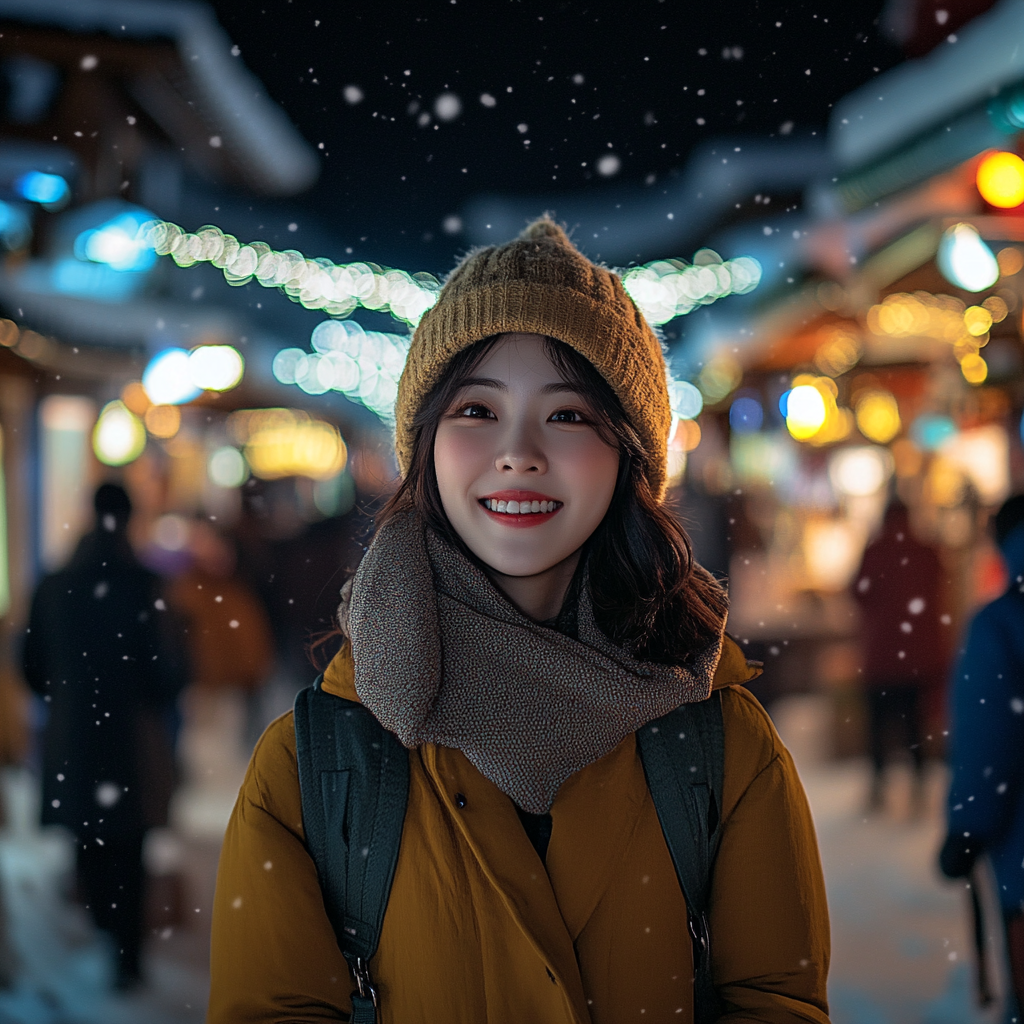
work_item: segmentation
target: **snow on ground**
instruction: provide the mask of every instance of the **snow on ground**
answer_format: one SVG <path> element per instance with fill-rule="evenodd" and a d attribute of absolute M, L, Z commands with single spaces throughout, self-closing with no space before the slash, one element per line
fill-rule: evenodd
<path fill-rule="evenodd" d="M 974 998 L 974 958 L 966 891 L 942 878 L 934 862 L 944 834 L 942 808 L 946 787 L 945 771 L 940 765 L 929 766 L 923 812 L 916 816 L 911 810 L 909 766 L 891 768 L 886 812 L 873 816 L 865 814 L 871 770 L 866 759 L 831 763 L 823 759 L 822 738 L 828 735 L 828 699 L 812 696 L 791 698 L 772 709 L 778 728 L 797 762 L 815 817 L 828 891 L 832 930 L 832 960 L 829 989 L 832 1024 L 997 1024 L 1003 1019 L 1001 1005 L 982 1013 Z M 997 930 L 989 962 L 999 985 L 1003 976 Z M 997 926 L 995 914 L 989 911 L 988 925 Z"/>

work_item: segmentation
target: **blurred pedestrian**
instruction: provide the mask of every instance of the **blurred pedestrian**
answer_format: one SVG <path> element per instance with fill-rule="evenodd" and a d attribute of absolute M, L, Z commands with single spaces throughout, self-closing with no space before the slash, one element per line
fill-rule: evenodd
<path fill-rule="evenodd" d="M 1019 1007 L 1024 1007 L 1024 494 L 1008 499 L 994 519 L 995 537 L 1004 559 L 1010 582 L 1004 594 L 981 609 L 971 623 L 952 678 L 949 760 L 951 778 L 948 802 L 948 834 L 940 854 L 940 868 L 950 878 L 968 877 L 978 856 L 987 854 L 992 864 L 1005 925 L 1013 988 Z"/>
<path fill-rule="evenodd" d="M 898 748 L 908 753 L 914 772 L 912 800 L 915 811 L 922 810 L 924 755 L 922 743 L 924 710 L 929 692 L 940 686 L 946 668 L 940 623 L 943 568 L 936 551 L 914 537 L 906 507 L 896 499 L 888 506 L 879 535 L 866 548 L 853 592 L 860 606 L 863 661 L 863 683 L 867 702 L 870 751 L 873 770 L 868 809 L 875 812 L 883 808 L 885 773 L 894 736 L 900 741 Z"/>
<path fill-rule="evenodd" d="M 168 589 L 168 600 L 184 627 L 191 668 L 191 682 L 195 686 L 197 699 L 243 698 L 246 704 L 245 753 L 246 758 L 265 724 L 260 715 L 260 694 L 273 669 L 274 655 L 271 624 L 260 599 L 237 573 L 237 554 L 231 541 L 204 520 L 196 520 L 191 527 L 189 542 L 192 565 L 172 582 Z"/>
<path fill-rule="evenodd" d="M 26 680 L 47 706 L 42 745 L 43 823 L 66 826 L 76 837 L 78 889 L 97 926 L 112 936 L 117 952 L 117 985 L 126 989 L 141 981 L 144 898 L 143 840 L 147 829 L 165 824 L 173 783 L 173 757 L 167 725 L 168 711 L 185 681 L 182 661 L 170 637 L 157 577 L 137 562 L 126 534 L 131 511 L 129 496 L 121 487 L 105 483 L 95 493 L 96 528 L 82 539 L 68 566 L 42 580 L 34 594 L 22 663 Z"/>

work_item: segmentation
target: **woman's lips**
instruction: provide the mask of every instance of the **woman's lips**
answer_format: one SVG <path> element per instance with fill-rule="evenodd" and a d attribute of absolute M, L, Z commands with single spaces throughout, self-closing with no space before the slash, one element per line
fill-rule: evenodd
<path fill-rule="evenodd" d="M 523 527 L 539 525 L 551 519 L 563 507 L 563 503 L 539 495 L 535 497 L 529 494 L 520 494 L 519 498 L 509 498 L 494 496 L 478 500 L 479 504 L 492 519 L 500 521 L 506 526 Z"/>

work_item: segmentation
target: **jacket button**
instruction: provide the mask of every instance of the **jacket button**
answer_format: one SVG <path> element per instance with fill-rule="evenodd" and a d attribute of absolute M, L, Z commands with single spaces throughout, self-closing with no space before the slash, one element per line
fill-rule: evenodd
<path fill-rule="evenodd" d="M 467 802 L 465 795 L 461 793 L 455 793 L 455 803 L 458 808 L 461 809 L 465 807 Z"/>

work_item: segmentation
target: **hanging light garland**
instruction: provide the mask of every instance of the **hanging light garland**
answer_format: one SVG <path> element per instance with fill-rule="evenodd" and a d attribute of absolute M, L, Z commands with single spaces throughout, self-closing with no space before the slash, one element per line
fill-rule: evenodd
<path fill-rule="evenodd" d="M 336 263 L 326 258 L 309 259 L 297 250 L 275 250 L 262 241 L 244 243 L 211 224 L 191 234 L 170 221 L 154 221 L 145 225 L 141 233 L 156 254 L 171 257 L 180 268 L 206 261 L 221 269 L 228 284 L 239 287 L 255 280 L 264 287 L 278 289 L 305 308 L 322 310 L 334 317 L 345 318 L 359 307 L 387 313 L 414 328 L 436 300 L 442 284 L 433 274 L 390 269 L 364 262 Z M 725 261 L 711 250 L 705 249 L 696 254 L 694 266 L 680 260 L 659 260 L 617 271 L 628 293 L 651 324 L 659 325 L 729 295 L 750 293 L 761 282 L 761 265 L 753 258 L 743 256 Z"/>
<path fill-rule="evenodd" d="M 264 287 L 279 289 L 291 299 L 309 309 L 322 310 L 335 317 L 346 317 L 359 307 L 387 313 L 413 328 L 435 302 L 441 286 L 437 278 L 427 273 L 410 274 L 402 270 L 382 268 L 374 264 L 358 262 L 339 264 L 325 258 L 309 259 L 296 250 L 274 250 L 267 243 L 259 241 L 244 243 L 211 224 L 191 234 L 170 221 L 153 221 L 143 228 L 144 236 L 157 255 L 170 256 L 180 268 L 206 261 L 221 270 L 228 285 L 241 286 L 254 280 Z"/>
<path fill-rule="evenodd" d="M 324 311 L 335 319 L 319 325 L 312 335 L 312 353 L 293 348 L 280 351 L 274 361 L 273 374 L 282 383 L 295 384 L 311 395 L 335 390 L 368 407 L 387 423 L 392 419 L 395 394 L 408 348 L 409 336 L 366 331 L 354 322 L 339 323 L 360 307 L 389 314 L 413 330 L 436 301 L 442 284 L 433 274 L 389 269 L 365 262 L 337 263 L 325 258 L 309 259 L 297 250 L 276 250 L 260 240 L 246 243 L 210 224 L 191 234 L 170 221 L 150 221 L 140 231 L 140 237 L 157 255 L 168 256 L 181 268 L 206 261 L 221 270 L 228 285 L 241 286 L 255 281 L 265 288 L 275 288 L 306 308 Z M 681 260 L 660 260 L 618 271 L 625 289 L 650 323 L 657 326 L 732 294 L 747 294 L 760 284 L 761 266 L 752 256 L 725 261 L 710 249 L 698 251 L 693 266 Z M 689 383 L 668 376 L 673 410 L 672 433 L 680 420 L 692 419 L 700 410 L 698 390 Z"/>

